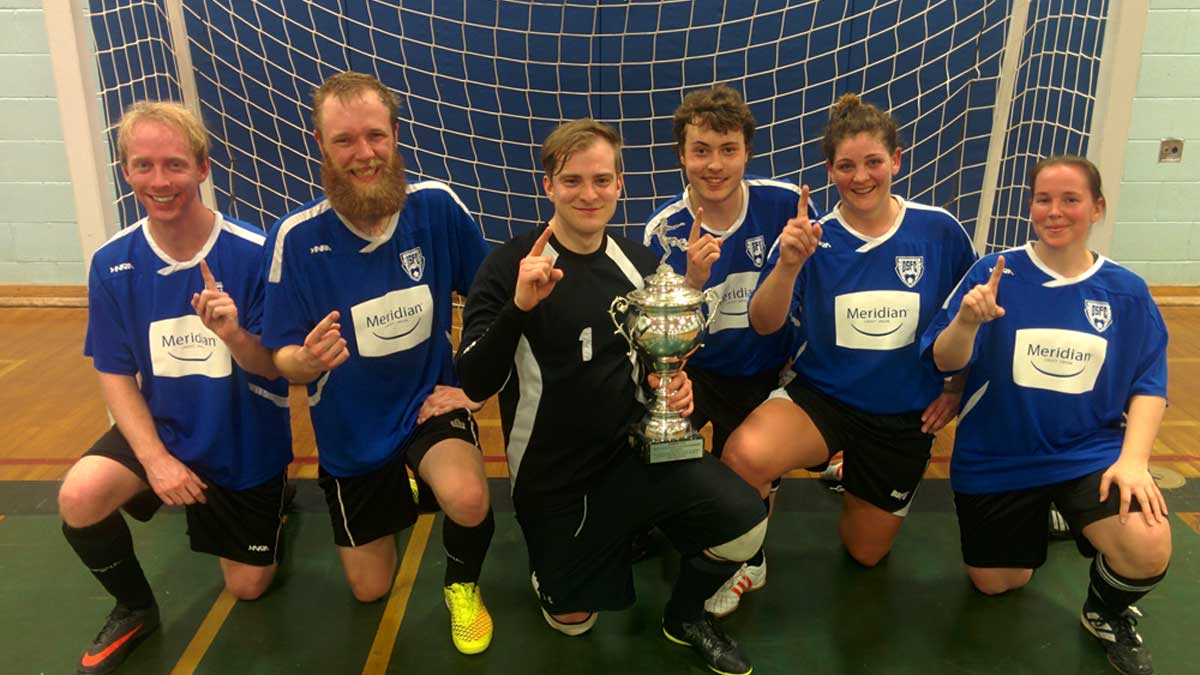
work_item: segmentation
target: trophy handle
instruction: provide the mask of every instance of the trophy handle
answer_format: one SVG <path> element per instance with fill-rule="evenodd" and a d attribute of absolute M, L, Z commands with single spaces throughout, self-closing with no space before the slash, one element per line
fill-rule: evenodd
<path fill-rule="evenodd" d="M 633 346 L 632 335 L 626 330 L 625 325 L 624 318 L 628 313 L 630 304 L 627 298 L 623 296 L 617 296 L 613 300 L 610 306 L 609 315 L 616 329 L 615 332 L 623 336 L 632 348 Z"/>
<path fill-rule="evenodd" d="M 711 324 L 717 315 L 717 310 L 721 300 L 722 291 L 720 286 L 715 286 L 704 291 L 704 296 L 707 308 L 707 315 L 705 319 L 704 327 L 706 334 Z"/>

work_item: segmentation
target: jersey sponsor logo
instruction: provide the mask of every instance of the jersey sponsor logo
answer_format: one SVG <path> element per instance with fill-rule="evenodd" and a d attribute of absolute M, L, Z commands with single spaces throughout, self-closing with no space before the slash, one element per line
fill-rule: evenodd
<path fill-rule="evenodd" d="M 913 288 L 923 276 L 924 268 L 924 263 L 923 256 L 895 256 L 895 271 L 902 282 L 909 288 Z"/>
<path fill-rule="evenodd" d="M 1103 333 L 1112 323 L 1112 312 L 1110 304 L 1108 302 L 1092 300 L 1085 300 L 1084 307 L 1085 315 L 1092 326 L 1097 332 Z"/>
<path fill-rule="evenodd" d="M 756 285 L 759 276 L 759 272 L 749 271 L 729 275 L 723 283 L 719 286 L 721 298 L 717 308 L 717 315 L 713 320 L 709 328 L 709 333 L 713 334 L 728 329 L 743 329 L 749 327 L 748 308 L 750 297 Z"/>
<path fill-rule="evenodd" d="M 759 235 L 746 240 L 745 245 L 747 254 L 753 263 L 757 268 L 761 268 L 764 262 L 765 242 L 763 235 Z"/>
<path fill-rule="evenodd" d="M 1021 329 L 1016 331 L 1013 361 L 1013 382 L 1019 386 L 1053 391 L 1069 394 L 1078 394 L 1092 391 L 1106 357 L 1107 340 L 1099 336 L 1083 332 L 1058 329 Z"/>
<path fill-rule="evenodd" d="M 830 243 L 826 241 L 822 240 L 818 242 L 818 247 L 822 248 L 831 249 L 832 247 L 831 243 Z"/>
<path fill-rule="evenodd" d="M 158 377 L 181 377 L 197 375 L 213 378 L 229 377 L 232 372 L 232 359 L 227 346 L 208 329 L 197 315 L 187 315 L 155 321 L 148 326 L 152 373 Z"/>
<path fill-rule="evenodd" d="M 355 305 L 351 309 L 359 355 L 366 357 L 379 357 L 410 349 L 426 341 L 431 336 L 433 319 L 433 304 L 430 289 L 426 284 L 390 292 L 382 296 Z"/>
<path fill-rule="evenodd" d="M 110 267 L 110 273 L 114 274 L 125 271 L 132 271 L 134 268 L 133 263 L 126 262 L 111 266 Z"/>
<path fill-rule="evenodd" d="M 835 318 L 836 344 L 844 348 L 885 351 L 902 348 L 914 342 L 920 315 L 920 295 L 914 292 L 902 291 L 865 291 L 840 295 L 835 298 Z"/>
<path fill-rule="evenodd" d="M 425 264 L 425 259 L 419 246 L 400 253 L 400 257 L 402 266 L 405 271 L 414 282 L 419 282 L 423 276 Z"/>
<path fill-rule="evenodd" d="M 318 244 L 310 247 L 310 254 L 325 253 L 332 253 L 333 251 L 332 247 L 327 244 Z"/>
<path fill-rule="evenodd" d="M 1011 268 L 1006 267 L 1002 272 L 1002 276 L 1004 275 L 1015 276 L 1015 274 Z M 995 266 L 990 266 L 987 270 L 989 276 L 995 270 Z"/>

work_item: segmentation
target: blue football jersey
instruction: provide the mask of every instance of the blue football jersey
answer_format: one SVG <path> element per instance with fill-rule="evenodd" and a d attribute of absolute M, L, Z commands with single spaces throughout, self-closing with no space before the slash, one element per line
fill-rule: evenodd
<path fill-rule="evenodd" d="M 154 242 L 146 219 L 119 232 L 95 252 L 90 266 L 88 327 L 84 352 L 100 372 L 122 375 L 139 375 L 141 389 L 160 438 L 169 452 L 211 482 L 234 491 L 256 486 L 281 473 L 292 459 L 287 382 L 283 379 L 268 380 L 241 370 L 224 343 L 205 327 L 191 306 L 192 295 L 205 289 L 199 263 L 205 260 L 219 283 L 237 305 L 240 324 L 250 333 L 260 333 L 263 295 L 262 266 L 264 236 L 259 229 L 217 214 L 210 238 L 192 260 L 175 261 Z"/>
<path fill-rule="evenodd" d="M 479 228 L 453 190 L 438 181 L 410 182 L 405 206 L 392 216 L 383 235 L 369 238 L 346 223 L 323 197 L 298 209 L 277 222 L 268 239 L 267 281 L 263 341 L 270 348 L 302 344 L 310 331 L 331 311 L 339 310 L 341 329 L 351 357 L 308 385 L 308 398 L 322 466 L 334 476 L 356 476 L 381 466 L 412 437 L 421 405 L 437 384 L 458 386 L 451 359 L 452 290 L 465 295 L 487 250 Z"/>
<path fill-rule="evenodd" d="M 748 176 L 742 183 L 742 211 L 731 227 L 723 232 L 714 231 L 701 224 L 703 231 L 722 240 L 720 257 L 713 265 L 705 288 L 720 288 L 721 300 L 702 348 L 688 360 L 690 364 L 724 376 L 746 376 L 781 367 L 796 347 L 797 327 L 790 321 L 780 331 L 768 336 L 759 336 L 750 325 L 748 311 L 750 297 L 757 285 L 769 251 L 788 220 L 796 215 L 801 188 L 787 182 Z M 671 249 L 666 261 L 678 274 L 686 274 L 688 237 L 694 221 L 694 214 L 685 190 L 660 207 L 650 218 L 645 228 L 643 243 L 661 258 L 665 246 Z M 815 222 L 818 216 L 810 201 L 809 208 L 810 218 Z"/>
<path fill-rule="evenodd" d="M 798 307 L 801 338 L 792 369 L 820 391 L 862 411 L 878 414 L 894 414 L 923 410 L 943 389 L 943 377 L 919 358 L 919 338 L 946 297 L 976 258 L 971 240 L 959 222 L 945 210 L 899 199 L 901 209 L 894 225 L 880 237 L 866 237 L 843 223 L 839 206 L 821 220 L 823 236 L 818 248 L 800 270 L 794 290 L 793 307 Z M 776 245 L 761 276 L 765 279 L 779 259 Z"/>
<path fill-rule="evenodd" d="M 924 357 L 932 364 L 932 344 L 957 313 L 964 295 L 977 285 L 987 282 L 1000 254 L 1006 259 L 996 298 L 1006 315 L 979 327 L 970 364 L 952 456 L 951 474 L 953 489 L 966 493 L 985 493 L 1027 488 L 1068 480 L 1107 468 L 1117 460 L 1124 437 L 1123 414 L 1133 395 L 1167 396 L 1166 327 L 1143 279 L 1127 269 L 1099 255 L 1091 268 L 1075 278 L 1064 278 L 1048 268 L 1029 245 L 988 255 L 973 267 L 921 338 Z"/>

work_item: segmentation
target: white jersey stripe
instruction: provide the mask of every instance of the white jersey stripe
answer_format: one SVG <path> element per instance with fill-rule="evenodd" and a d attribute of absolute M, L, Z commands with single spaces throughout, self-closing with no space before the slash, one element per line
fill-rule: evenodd
<path fill-rule="evenodd" d="M 510 491 L 515 487 L 521 463 L 529 443 L 543 391 L 543 383 L 541 371 L 527 338 L 523 335 L 519 340 L 514 357 L 514 367 L 519 379 L 518 399 L 506 453 L 510 472 Z"/>

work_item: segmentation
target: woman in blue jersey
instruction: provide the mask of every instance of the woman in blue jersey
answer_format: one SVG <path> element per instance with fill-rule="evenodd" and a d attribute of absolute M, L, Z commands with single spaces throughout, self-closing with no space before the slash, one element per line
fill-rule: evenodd
<path fill-rule="evenodd" d="M 844 452 L 844 503 L 839 526 L 840 538 L 853 559 L 872 567 L 889 552 L 929 460 L 933 434 L 954 416 L 959 394 L 943 391 L 944 378 L 919 360 L 918 339 L 940 305 L 975 259 L 970 239 L 954 217 L 942 209 L 913 203 L 891 193 L 892 178 L 900 172 L 902 156 L 895 119 L 848 93 L 832 108 L 823 143 L 829 177 L 837 187 L 841 201 L 816 224 L 807 218 L 807 186 L 802 190 L 801 206 L 774 244 L 750 305 L 750 323 L 761 335 L 779 331 L 788 320 L 800 320 L 800 347 L 792 366 L 797 376 L 756 409 L 728 440 L 723 460 L 765 495 L 771 479 L 795 468 L 822 466 L 837 451 Z"/>
<path fill-rule="evenodd" d="M 1104 644 L 1110 662 L 1122 673 L 1153 673 L 1150 655 L 1134 627 L 1139 612 L 1131 605 L 1163 579 L 1172 550 L 1165 500 L 1147 471 L 1148 459 L 1165 409 L 1167 332 L 1143 279 L 1087 248 L 1089 229 L 1105 210 L 1099 171 L 1081 157 L 1050 157 L 1039 162 L 1031 172 L 1031 218 L 1037 240 L 1018 248 L 986 256 L 975 265 L 922 338 L 923 350 L 943 373 L 969 368 L 951 468 L 964 560 L 974 586 L 989 596 L 1024 586 L 1047 557 L 1046 516 L 1052 501 L 1065 516 L 1083 554 L 1093 556 L 1088 593 L 1080 616 L 1084 627 Z"/>

